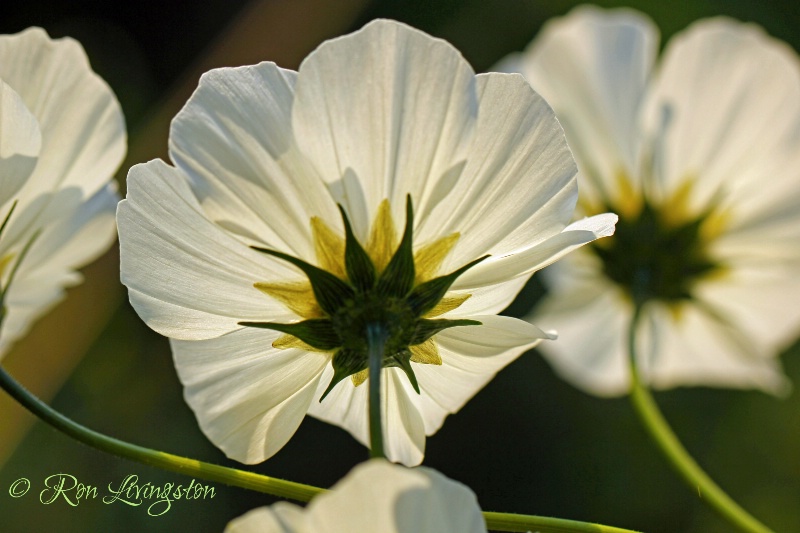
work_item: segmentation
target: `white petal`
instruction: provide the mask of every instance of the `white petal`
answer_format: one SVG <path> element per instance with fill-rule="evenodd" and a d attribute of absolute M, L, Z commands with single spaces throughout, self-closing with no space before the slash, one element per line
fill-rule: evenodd
<path fill-rule="evenodd" d="M 382 413 L 384 429 L 384 446 L 387 457 L 391 460 L 411 466 L 419 464 L 423 459 L 425 440 L 424 424 L 416 405 L 416 395 L 403 372 L 395 368 L 383 369 L 381 380 Z M 366 446 L 369 445 L 368 404 L 369 379 L 356 388 L 348 378 L 339 383 L 322 402 L 317 401 L 327 387 L 333 374 L 332 367 L 328 366 L 322 376 L 315 398 L 309 409 L 309 414 L 329 423 L 337 425 L 349 431 L 353 437 Z"/>
<path fill-rule="evenodd" d="M 486 526 L 474 493 L 467 487 L 451 480 L 436 471 L 424 467 L 408 469 L 377 459 L 357 466 L 328 492 L 315 497 L 304 512 L 300 507 L 282 502 L 269 507 L 253 510 L 229 524 L 226 533 L 284 533 L 374 533 L 432 533 L 447 532 L 486 533 Z"/>
<path fill-rule="evenodd" d="M 307 520 L 302 507 L 286 502 L 279 502 L 269 507 L 263 507 L 254 509 L 232 521 L 226 527 L 223 533 L 299 533 L 309 531 L 307 527 Z"/>
<path fill-rule="evenodd" d="M 626 332 L 629 325 L 631 310 L 618 289 L 605 283 L 580 283 L 576 281 L 568 291 L 559 291 L 548 294 L 531 315 L 525 318 L 548 329 L 552 328 L 558 332 L 558 340 L 540 344 L 538 349 L 563 379 L 586 391 L 601 396 L 612 396 L 626 394 L 629 389 L 629 378 L 625 347 Z"/>
<path fill-rule="evenodd" d="M 326 42 L 306 58 L 299 69 L 293 113 L 293 129 L 300 148 L 330 187 L 333 195 L 346 208 L 358 237 L 364 239 L 379 204 L 385 197 L 391 201 L 395 220 L 404 220 L 405 195 L 411 193 L 421 220 L 439 200 L 442 188 L 459 175 L 459 163 L 466 158 L 477 108 L 473 71 L 456 50 L 448 44 L 402 24 L 382 20 L 370 23 L 358 32 Z"/>
<path fill-rule="evenodd" d="M 69 38 L 51 40 L 42 29 L 32 28 L 18 34 L 0 36 L 0 78 L 18 93 L 39 123 L 42 136 L 41 156 L 26 191 L 37 192 L 58 187 L 79 187 L 88 198 L 105 184 L 120 164 L 125 154 L 126 138 L 124 119 L 118 102 L 106 83 L 92 71 L 81 45 Z M 27 201 L 28 195 L 20 199 Z"/>
<path fill-rule="evenodd" d="M 438 431 L 447 415 L 455 413 L 496 375 L 505 366 L 543 339 L 554 339 L 555 336 L 519 319 L 502 316 L 491 315 L 470 317 L 481 322 L 482 326 L 464 326 L 447 329 L 433 337 L 439 348 L 442 365 L 413 365 L 422 394 L 414 397 L 425 422 L 425 433 L 430 435 Z"/>
<path fill-rule="evenodd" d="M 421 391 L 419 396 L 412 388 L 406 375 L 397 368 L 384 369 L 382 376 L 382 391 L 385 446 L 388 458 L 410 466 L 420 464 L 424 451 L 425 435 L 431 435 L 439 429 L 447 415 L 456 412 L 502 368 L 541 339 L 554 336 L 520 320 L 503 316 L 489 315 L 470 317 L 481 322 L 482 326 L 467 326 L 448 329 L 434 337 L 440 348 L 442 366 L 413 364 Z M 308 414 L 346 429 L 358 440 L 367 446 L 369 428 L 367 420 L 368 380 L 357 388 L 348 380 L 344 380 L 321 402 L 313 402 Z M 333 372 L 329 366 L 321 378 L 317 398 L 326 389 Z"/>
<path fill-rule="evenodd" d="M 253 282 L 264 281 L 303 279 L 285 265 L 251 249 L 208 220 L 188 187 L 185 176 L 178 170 L 157 160 L 133 167 L 128 177 L 128 199 L 120 203 L 117 216 L 121 239 L 121 280 L 129 288 L 131 301 L 142 319 L 158 332 L 174 338 L 197 339 L 214 337 L 238 328 L 238 322 L 245 320 L 275 321 L 279 322 L 296 319 L 283 305 L 267 297 L 253 287 Z"/>
<path fill-rule="evenodd" d="M 473 287 L 487 286 L 517 277 L 530 274 L 551 264 L 570 252 L 599 238 L 612 235 L 618 216 L 608 213 L 583 219 L 573 223 L 554 236 L 529 248 L 516 251 L 504 256 L 490 257 L 469 270 L 455 281 L 452 290 L 468 290 Z"/>
<path fill-rule="evenodd" d="M 408 469 L 380 460 L 373 460 L 356 467 L 341 481 L 334 486 L 332 491 L 313 500 L 307 511 L 312 517 L 314 527 L 309 530 L 333 533 L 345 531 L 355 533 L 379 532 L 394 533 L 433 533 L 453 531 L 472 533 L 485 532 L 485 524 L 474 494 L 466 486 L 448 479 L 439 473 L 427 468 Z M 381 490 L 375 490 L 379 483 Z"/>
<path fill-rule="evenodd" d="M 81 201 L 78 190 L 73 189 L 61 191 L 56 202 L 73 205 L 65 211 L 66 215 L 44 227 L 25 257 L 10 287 L 4 303 L 7 309 L 3 320 L 0 338 L 0 356 L 17 339 L 25 334 L 33 322 L 63 298 L 65 288 L 81 282 L 83 278 L 76 270 L 94 260 L 109 247 L 116 237 L 114 213 L 119 197 L 112 182 L 87 201 Z M 32 239 L 36 228 L 32 228 L 23 239 Z"/>
<path fill-rule="evenodd" d="M 34 169 L 41 149 L 41 133 L 36 119 L 28 109 L 18 94 L 0 79 L 0 174 L 2 178 L 0 182 L 0 206 L 4 206 L 16 193 Z"/>
<path fill-rule="evenodd" d="M 217 69 L 203 75 L 196 91 L 172 123 L 170 134 L 170 154 L 175 164 L 186 172 L 192 182 L 192 189 L 211 220 L 251 241 L 308 259 L 313 259 L 309 224 L 311 216 L 319 216 L 338 223 L 339 214 L 323 183 L 304 166 L 302 158 L 298 156 L 291 130 L 291 118 L 296 72 L 279 68 L 271 62 L 253 66 Z"/>
<path fill-rule="evenodd" d="M 669 42 L 647 108 L 648 128 L 654 132 L 665 119 L 662 185 L 664 195 L 672 192 L 687 179 L 694 179 L 690 205 L 697 213 L 713 204 L 731 205 L 735 209 L 734 224 L 738 220 L 745 225 L 750 214 L 764 212 L 786 196 L 787 185 L 794 194 L 797 182 L 797 147 L 800 142 L 800 63 L 795 52 L 784 44 L 769 37 L 758 27 L 722 18 L 697 22 Z"/>
<path fill-rule="evenodd" d="M 199 341 L 171 341 L 176 369 L 184 387 L 184 397 L 194 412 L 205 435 L 230 458 L 249 464 L 261 462 L 275 454 L 293 435 L 305 415 L 329 356 L 295 349 L 278 350 L 270 346 L 279 333 L 255 328 L 245 328 L 214 339 Z"/>
<path fill-rule="evenodd" d="M 470 289 L 464 293 L 472 295 L 464 303 L 455 310 L 443 315 L 444 318 L 457 317 L 470 317 L 476 315 L 498 314 L 508 307 L 516 297 L 529 278 L 522 276 L 503 283 Z M 454 295 L 459 293 L 449 293 Z"/>
<path fill-rule="evenodd" d="M 733 325 L 724 325 L 704 311 L 693 305 L 685 305 L 677 320 L 669 309 L 659 306 L 650 310 L 655 348 L 649 361 L 643 361 L 643 373 L 655 388 L 670 388 L 679 385 L 706 385 L 726 387 L 757 388 L 776 394 L 786 394 L 790 385 L 781 370 L 779 360 L 754 354 L 750 343 L 743 330 Z"/>
<path fill-rule="evenodd" d="M 759 265 L 759 268 L 735 268 L 720 277 L 698 285 L 695 290 L 696 299 L 709 304 L 730 322 L 740 329 L 742 334 L 748 338 L 753 350 L 752 357 L 774 358 L 781 351 L 789 347 L 797 338 L 800 333 L 800 307 L 797 303 L 800 292 L 800 282 L 797 278 L 796 265 L 783 271 Z"/>
<path fill-rule="evenodd" d="M 639 108 L 646 90 L 658 45 L 658 31 L 650 19 L 639 13 L 628 9 L 603 10 L 590 6 L 580 6 L 566 16 L 549 22 L 527 49 L 521 62 L 522 73 L 553 107 L 566 132 L 568 141 L 575 153 L 585 181 L 581 183 L 581 194 L 587 198 L 595 198 L 621 170 L 631 175 L 638 170 L 642 139 L 639 133 Z"/>
<path fill-rule="evenodd" d="M 461 238 L 448 258 L 448 264 L 455 268 L 487 253 L 500 256 L 524 246 L 531 246 L 561 231 L 571 220 L 578 192 L 575 177 L 577 171 L 562 130 L 551 109 L 520 76 L 493 73 L 477 76 L 479 111 L 472 148 L 461 177 L 451 185 L 438 208 L 420 224 L 416 237 L 421 241 L 432 240 L 438 236 L 460 232 Z"/>

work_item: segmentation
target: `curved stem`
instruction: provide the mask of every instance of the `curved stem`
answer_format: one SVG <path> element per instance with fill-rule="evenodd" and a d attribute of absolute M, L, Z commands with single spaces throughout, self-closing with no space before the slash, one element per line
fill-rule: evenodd
<path fill-rule="evenodd" d="M 699 495 L 727 520 L 742 531 L 754 533 L 772 533 L 771 529 L 764 525 L 742 508 L 715 483 L 696 462 L 681 443 L 661 413 L 648 388 L 643 385 L 636 365 L 636 329 L 641 317 L 643 305 L 639 304 L 635 308 L 628 335 L 629 365 L 631 376 L 631 401 L 640 420 L 663 454 L 691 488 L 697 490 Z"/>
<path fill-rule="evenodd" d="M 85 427 L 62 415 L 34 396 L 17 382 L 0 365 L 0 386 L 17 401 L 35 415 L 58 430 L 85 444 L 114 455 L 166 470 L 273 495 L 306 502 L 325 489 L 270 477 L 254 473 L 203 462 L 131 444 L 102 434 Z"/>
<path fill-rule="evenodd" d="M 33 414 L 56 429 L 91 447 L 127 459 L 181 474 L 273 495 L 305 502 L 327 490 L 321 488 L 212 464 L 134 445 L 96 432 L 73 421 L 56 411 L 33 395 L 17 382 L 0 365 L 0 387 Z M 490 529 L 500 531 L 537 531 L 541 533 L 634 533 L 633 531 L 588 523 L 544 517 L 504 513 L 484 512 L 484 516 Z"/>
<path fill-rule="evenodd" d="M 369 380 L 369 418 L 370 458 L 385 458 L 383 443 L 383 432 L 381 416 L 381 398 L 380 394 L 381 384 L 381 379 L 384 351 L 387 335 L 385 328 L 378 324 L 368 323 L 366 330 L 368 346 Z"/>
<path fill-rule="evenodd" d="M 555 533 L 636 533 L 632 530 L 597 524 L 563 519 L 547 517 L 491 512 L 483 512 L 487 525 L 487 529 L 493 531 L 518 532 Z"/>

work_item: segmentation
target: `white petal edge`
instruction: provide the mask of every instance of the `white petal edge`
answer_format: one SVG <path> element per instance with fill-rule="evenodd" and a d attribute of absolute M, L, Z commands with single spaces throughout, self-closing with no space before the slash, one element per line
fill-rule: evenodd
<path fill-rule="evenodd" d="M 299 69 L 293 111 L 293 130 L 300 149 L 330 188 L 334 198 L 347 210 L 357 237 L 363 241 L 380 202 L 386 198 L 391 200 L 394 220 L 405 220 L 405 196 L 411 193 L 418 213 L 426 214 L 440 181 L 451 179 L 468 153 L 477 110 L 474 72 L 456 49 L 444 41 L 394 21 L 379 20 L 371 22 L 355 33 L 325 42 L 305 59 Z"/>
<path fill-rule="evenodd" d="M 0 208 L 10 201 L 32 172 L 37 162 L 41 147 L 41 134 L 37 120 L 27 108 L 18 94 L 0 79 L 0 174 L 2 178 L 0 182 Z"/>
<path fill-rule="evenodd" d="M 339 223 L 339 214 L 324 184 L 307 166 L 295 147 L 291 126 L 291 114 L 294 96 L 295 72 L 277 67 L 274 63 L 265 62 L 252 66 L 216 69 L 204 74 L 191 98 L 172 122 L 170 133 L 170 155 L 176 166 L 184 170 L 191 180 L 193 190 L 210 219 L 252 241 L 309 260 L 314 260 L 310 231 L 310 218 L 317 215 L 330 223 Z"/>
<path fill-rule="evenodd" d="M 373 459 L 356 467 L 329 492 L 316 497 L 303 512 L 299 506 L 283 503 L 251 511 L 229 524 L 226 533 L 249 533 L 257 531 L 268 533 L 337 533 L 343 531 L 354 533 L 437 533 L 445 531 L 455 531 L 467 533 L 486 533 L 485 522 L 474 493 L 467 487 L 427 468 L 407 469 L 380 459 Z"/>
<path fill-rule="evenodd" d="M 614 214 L 608 213 L 582 219 L 569 225 L 560 233 L 536 245 L 499 257 L 492 256 L 472 268 L 456 280 L 452 287 L 453 290 L 468 290 L 472 288 L 487 286 L 507 281 L 516 277 L 531 274 L 553 263 L 570 252 L 599 238 L 613 235 L 618 216 Z"/>
<path fill-rule="evenodd" d="M 184 397 L 196 416 L 203 433 L 229 457 L 243 463 L 250 464 L 262 462 L 276 453 L 286 444 L 304 418 L 316 390 L 323 369 L 328 362 L 329 355 L 295 349 L 278 350 L 270 345 L 280 334 L 272 331 L 253 328 L 245 328 L 217 338 L 199 341 L 187 341 L 171 340 L 174 362 L 180 379 L 184 386 Z"/>
<path fill-rule="evenodd" d="M 586 181 L 582 182 L 582 197 L 595 200 L 604 188 L 617 185 L 612 181 L 620 171 L 631 175 L 637 171 L 642 147 L 639 125 L 640 106 L 647 90 L 658 47 L 659 33 L 654 23 L 641 13 L 630 9 L 603 10 L 593 6 L 578 6 L 565 16 L 547 23 L 519 60 L 521 71 L 532 85 L 554 108 Z"/>
<path fill-rule="evenodd" d="M 442 192 L 439 207 L 429 214 L 421 213 L 416 238 L 423 242 L 457 231 L 462 237 L 447 259 L 444 269 L 456 268 L 486 253 L 500 255 L 541 241 L 561 231 L 571 221 L 578 193 L 576 179 L 577 170 L 562 130 L 551 108 L 519 75 L 491 73 L 476 76 L 479 103 L 478 118 L 469 155 L 461 175 Z"/>
<path fill-rule="evenodd" d="M 119 203 L 117 215 L 120 236 L 121 280 L 129 289 L 131 303 L 145 322 L 159 333 L 173 338 L 195 340 L 215 337 L 239 328 L 239 321 L 293 321 L 297 318 L 282 305 L 254 288 L 252 283 L 260 281 L 288 281 L 302 279 L 301 274 L 285 264 L 253 250 L 208 219 L 191 191 L 183 173 L 158 159 L 147 163 L 134 166 L 129 173 L 127 199 Z"/>
<path fill-rule="evenodd" d="M 120 105 L 108 85 L 92 71 L 84 51 L 78 42 L 70 38 L 52 39 L 41 28 L 30 28 L 17 34 L 0 36 L 0 78 L 18 93 L 39 123 L 42 135 L 42 148 L 40 158 L 30 182 L 33 190 L 37 191 L 63 187 L 79 187 L 88 198 L 104 185 L 120 165 L 126 150 L 126 129 Z"/>

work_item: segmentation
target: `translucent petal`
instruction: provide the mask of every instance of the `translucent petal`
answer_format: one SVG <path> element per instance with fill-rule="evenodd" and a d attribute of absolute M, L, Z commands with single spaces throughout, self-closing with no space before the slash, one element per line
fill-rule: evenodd
<path fill-rule="evenodd" d="M 484 520 L 474 494 L 469 488 L 427 468 L 408 469 L 380 460 L 371 460 L 356 467 L 328 493 L 316 497 L 305 510 L 297 506 L 281 502 L 270 507 L 253 510 L 229 524 L 226 533 L 308 533 L 369 532 L 394 533 L 437 533 L 447 531 L 477 533 L 486 532 Z M 382 490 L 375 490 L 375 480 L 380 480 Z"/>
<path fill-rule="evenodd" d="M 309 220 L 313 216 L 336 221 L 339 215 L 324 186 L 310 169 L 305 166 L 294 145 L 290 120 L 293 103 L 296 73 L 278 67 L 271 62 L 252 66 L 213 70 L 203 75 L 196 91 L 172 123 L 170 134 L 170 155 L 176 165 L 188 173 L 194 191 L 209 218 L 252 243 L 281 250 L 309 261 L 313 260 Z"/>
<path fill-rule="evenodd" d="M 453 290 L 469 290 L 473 287 L 486 286 L 502 282 L 515 277 L 530 274 L 553 263 L 568 253 L 599 238 L 612 235 L 618 217 L 613 214 L 604 214 L 576 221 L 560 233 L 534 246 L 503 256 L 492 256 L 468 271 L 453 284 Z"/>
<path fill-rule="evenodd" d="M 16 91 L 39 123 L 42 144 L 39 161 L 23 193 L 19 196 L 20 202 L 27 202 L 44 190 L 52 190 L 58 187 L 78 187 L 87 199 L 104 186 L 122 161 L 126 148 L 126 134 L 124 120 L 119 103 L 106 83 L 92 71 L 83 49 L 76 41 L 68 38 L 53 40 L 40 28 L 30 28 L 18 34 L 0 36 L 0 79 Z M 18 221 L 24 227 L 28 221 Z"/>
<path fill-rule="evenodd" d="M 249 464 L 261 462 L 273 455 L 291 438 L 302 420 L 311 402 L 324 367 L 328 363 L 329 355 L 293 349 L 278 350 L 270 346 L 278 333 L 254 328 L 245 328 L 215 339 L 199 341 L 171 341 L 176 369 L 184 387 L 184 397 L 196 415 L 201 428 L 208 438 L 231 458 Z"/>
<path fill-rule="evenodd" d="M 723 18 L 716 18 L 697 22 L 670 40 L 645 110 L 645 126 L 650 133 L 662 130 L 663 160 L 658 177 L 661 194 L 666 196 L 681 186 L 685 179 L 697 178 L 692 184 L 691 209 L 699 213 L 712 203 L 734 210 L 732 222 L 746 226 L 751 214 L 768 212 L 796 188 L 797 147 L 800 140 L 800 63 L 796 53 L 783 43 L 769 37 L 758 27 Z"/>
<path fill-rule="evenodd" d="M 208 220 L 190 190 L 185 177 L 180 171 L 157 160 L 131 168 L 128 182 L 128 197 L 118 207 L 118 221 L 121 238 L 121 280 L 129 288 L 131 301 L 139 314 L 153 329 L 174 338 L 193 339 L 210 338 L 239 328 L 238 322 L 242 320 L 288 322 L 297 317 L 277 300 L 268 297 L 252 286 L 254 282 L 276 279 L 290 280 L 299 278 L 291 266 L 253 250 Z"/>
<path fill-rule="evenodd" d="M 644 139 L 639 133 L 640 107 L 647 90 L 658 47 L 658 30 L 648 17 L 629 9 L 602 10 L 593 6 L 581 6 L 572 10 L 567 16 L 554 19 L 547 23 L 515 64 L 506 64 L 505 68 L 518 68 L 533 86 L 553 107 L 565 131 L 582 173 L 581 194 L 584 201 L 595 203 L 604 195 L 615 196 L 613 179 L 621 172 L 631 175 L 638 173 Z"/>
<path fill-rule="evenodd" d="M 10 206 L 10 202 L 23 184 L 33 171 L 41 149 L 41 133 L 36 119 L 26 106 L 18 94 L 0 79 L 0 174 L 2 178 L 0 182 L 0 206 Z"/>
<path fill-rule="evenodd" d="M 292 120 L 295 137 L 302 151 L 348 213 L 358 239 L 365 243 L 369 227 L 383 198 L 390 200 L 395 220 L 403 220 L 404 197 L 411 192 L 420 217 L 424 218 L 438 200 L 433 193 L 440 181 L 449 178 L 452 167 L 466 158 L 477 108 L 473 71 L 453 46 L 397 22 L 380 20 L 371 22 L 355 33 L 326 42 L 306 58 L 299 70 Z"/>

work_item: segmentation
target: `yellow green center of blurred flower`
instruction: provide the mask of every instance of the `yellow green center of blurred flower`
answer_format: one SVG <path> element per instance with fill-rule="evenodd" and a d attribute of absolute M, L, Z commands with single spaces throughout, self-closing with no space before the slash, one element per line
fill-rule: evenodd
<path fill-rule="evenodd" d="M 298 348 L 314 351 L 331 352 L 334 375 L 322 398 L 338 383 L 350 375 L 355 386 L 364 382 L 368 373 L 368 329 L 377 328 L 384 336 L 382 367 L 398 367 L 404 371 L 415 390 L 420 392 L 411 363 L 441 364 L 438 348 L 432 336 L 450 327 L 481 324 L 473 320 L 452 320 L 434 318 L 460 306 L 471 295 L 465 294 L 445 296 L 451 285 L 464 272 L 485 258 L 480 258 L 446 275 L 436 276 L 443 262 L 459 238 L 457 233 L 436 240 L 413 251 L 413 207 L 409 196 L 406 207 L 406 225 L 399 240 L 387 199 L 380 204 L 365 246 L 356 239 L 344 209 L 340 206 L 345 233 L 343 238 L 318 218 L 311 219 L 317 266 L 274 250 L 255 247 L 255 249 L 291 263 L 303 271 L 309 281 L 282 283 L 257 282 L 253 286 L 280 301 L 304 320 L 295 323 L 241 322 L 246 326 L 276 330 L 285 333 L 272 344 L 277 348 Z"/>
<path fill-rule="evenodd" d="M 629 185 L 620 187 L 619 201 L 607 204 L 601 209 L 616 211 L 621 215 L 614 236 L 593 244 L 591 249 L 601 259 L 605 275 L 623 288 L 636 303 L 654 300 L 675 304 L 691 299 L 696 282 L 722 272 L 724 267 L 709 254 L 709 244 L 720 232 L 724 224 L 724 216 L 713 205 L 693 215 L 689 202 L 693 180 L 688 180 L 666 201 L 658 203 L 652 201 L 644 194 L 636 194 Z"/>

